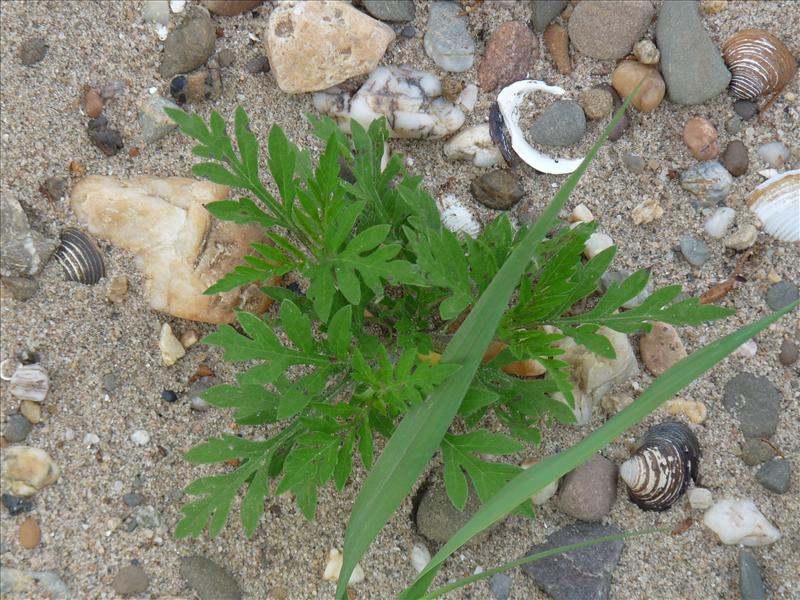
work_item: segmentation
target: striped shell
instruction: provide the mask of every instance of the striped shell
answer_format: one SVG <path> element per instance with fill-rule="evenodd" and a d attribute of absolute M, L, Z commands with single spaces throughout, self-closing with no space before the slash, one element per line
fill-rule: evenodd
<path fill-rule="evenodd" d="M 782 241 L 795 242 L 800 241 L 800 169 L 774 175 L 756 187 L 746 199 L 751 210 L 756 214 L 763 225 L 764 231 Z"/>
<path fill-rule="evenodd" d="M 723 45 L 723 57 L 732 74 L 730 89 L 732 96 L 743 99 L 753 99 L 760 95 L 780 91 L 789 81 L 797 69 L 796 60 L 780 39 L 765 30 L 749 29 L 738 32 Z"/>
<path fill-rule="evenodd" d="M 106 275 L 102 256 L 94 240 L 87 234 L 75 228 L 68 228 L 61 233 L 61 244 L 55 253 L 56 258 L 64 271 L 68 280 L 91 285 L 96 283 Z"/>
<path fill-rule="evenodd" d="M 699 463 L 701 453 L 698 441 L 692 431 L 683 423 L 672 421 L 653 426 L 646 434 L 641 445 L 634 455 L 620 467 L 619 474 L 628 487 L 631 500 L 644 510 L 663 511 L 671 507 L 687 489 L 690 479 L 697 482 Z"/>

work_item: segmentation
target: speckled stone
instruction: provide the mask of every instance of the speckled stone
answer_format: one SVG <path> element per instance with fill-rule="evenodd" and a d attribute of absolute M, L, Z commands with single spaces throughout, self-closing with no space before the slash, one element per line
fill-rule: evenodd
<path fill-rule="evenodd" d="M 754 102 L 747 100 L 740 100 L 734 101 L 733 108 L 737 115 L 744 120 L 749 120 L 758 114 L 758 106 Z"/>
<path fill-rule="evenodd" d="M 517 176 L 505 170 L 495 170 L 474 179 L 471 184 L 471 191 L 476 200 L 488 208 L 499 210 L 508 210 L 519 202 L 524 195 L 524 191 Z"/>
<path fill-rule="evenodd" d="M 681 187 L 698 197 L 703 203 L 716 204 L 724 201 L 730 191 L 733 179 L 730 173 L 717 161 L 704 161 L 690 167 L 681 174 L 680 181 Z"/>
<path fill-rule="evenodd" d="M 609 513 L 616 499 L 617 481 L 617 468 L 615 464 L 600 455 L 595 455 L 566 475 L 562 481 L 556 499 L 556 506 L 565 514 L 584 521 L 598 521 Z"/>
<path fill-rule="evenodd" d="M 739 421 L 742 432 L 746 438 L 770 438 L 775 432 L 777 428 L 781 402 L 780 396 L 776 388 L 767 377 L 759 377 L 749 373 L 741 373 L 728 381 L 725 386 L 722 402 L 725 409 L 729 412 Z"/>
<path fill-rule="evenodd" d="M 788 460 L 775 458 L 771 460 L 760 467 L 755 477 L 757 481 L 766 489 L 776 494 L 784 494 L 788 492 L 790 488 L 791 472 L 791 466 Z"/>
<path fill-rule="evenodd" d="M 32 428 L 31 424 L 25 417 L 18 413 L 11 413 L 7 419 L 6 425 L 3 431 L 3 435 L 8 442 L 17 443 L 24 441 L 26 439 Z"/>
<path fill-rule="evenodd" d="M 414 20 L 415 16 L 415 5 L 413 0 L 363 0 L 362 4 L 369 14 L 373 17 L 382 21 L 397 22 L 405 22 Z"/>
<path fill-rule="evenodd" d="M 772 285 L 768 290 L 766 296 L 766 301 L 769 307 L 773 310 L 778 310 L 790 304 L 798 299 L 800 293 L 797 286 L 788 281 L 782 281 Z"/>
<path fill-rule="evenodd" d="M 585 114 L 579 104 L 572 100 L 559 100 L 546 108 L 534 122 L 530 130 L 530 135 L 533 141 L 544 146 L 558 147 L 572 145 L 580 139 L 585 131 L 586 125 Z"/>

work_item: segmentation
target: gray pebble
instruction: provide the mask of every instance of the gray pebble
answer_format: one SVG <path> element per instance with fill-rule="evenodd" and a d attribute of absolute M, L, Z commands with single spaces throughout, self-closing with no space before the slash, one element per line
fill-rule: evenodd
<path fill-rule="evenodd" d="M 462 7 L 457 2 L 437 1 L 429 4 L 429 13 L 424 40 L 424 48 L 427 55 L 443 70 L 451 72 L 462 72 L 468 70 L 474 63 L 475 42 L 467 29 L 467 19 L 463 15 Z"/>
<path fill-rule="evenodd" d="M 178 105 L 171 101 L 157 94 L 149 97 L 140 107 L 139 117 L 140 131 L 137 138 L 136 143 L 141 146 L 151 144 L 161 139 L 178 128 L 177 124 L 164 112 L 164 108 L 181 109 Z"/>
<path fill-rule="evenodd" d="M 769 307 L 773 310 L 778 310 L 790 304 L 798 299 L 800 292 L 797 286 L 788 281 L 782 281 L 772 285 L 768 290 L 766 296 L 766 301 Z"/>
<path fill-rule="evenodd" d="M 744 121 L 737 115 L 733 115 L 726 123 L 725 127 L 727 132 L 732 135 L 735 135 L 741 132 L 744 127 Z"/>
<path fill-rule="evenodd" d="M 577 102 L 572 100 L 559 100 L 546 108 L 535 120 L 530 130 L 531 139 L 537 143 L 546 146 L 556 147 L 572 145 L 582 137 L 586 127 L 585 113 Z"/>
<path fill-rule="evenodd" d="M 140 566 L 134 565 L 129 565 L 119 570 L 112 583 L 113 590 L 123 596 L 129 596 L 145 592 L 149 586 L 149 578 L 144 570 Z"/>
<path fill-rule="evenodd" d="M 53 176 L 46 178 L 44 183 L 39 190 L 44 192 L 50 200 L 57 201 L 64 197 L 66 193 L 68 185 L 68 180 L 61 177 Z"/>
<path fill-rule="evenodd" d="M 270 66 L 268 58 L 264 55 L 259 55 L 247 61 L 245 65 L 245 69 L 248 73 L 253 74 L 265 73 L 270 71 Z"/>
<path fill-rule="evenodd" d="M 32 429 L 32 425 L 25 417 L 18 413 L 11 413 L 8 417 L 3 434 L 7 441 L 13 443 L 18 443 L 24 441 Z"/>
<path fill-rule="evenodd" d="M 730 190 L 733 180 L 731 175 L 718 161 L 703 161 L 691 167 L 683 172 L 680 177 L 680 184 L 682 188 L 697 196 L 700 200 L 711 205 L 715 205 L 724 201 Z"/>
<path fill-rule="evenodd" d="M 135 507 L 141 505 L 144 501 L 144 495 L 137 493 L 134 492 L 123 495 L 122 499 L 125 505 L 131 507 Z"/>
<path fill-rule="evenodd" d="M 27 589 L 31 578 L 43 589 L 39 589 L 37 596 L 45 596 L 49 598 L 66 599 L 72 599 L 76 597 L 58 574 L 53 571 L 24 571 L 9 567 L 1 566 L 0 571 L 0 594 L 4 599 L 7 595 Z M 32 597 L 32 593 L 24 597 Z"/>
<path fill-rule="evenodd" d="M 627 0 L 623 2 L 590 2 L 577 4 L 568 22 L 568 31 L 571 44 L 582 53 L 599 60 L 609 60 L 621 58 L 630 52 L 633 46 L 642 36 L 648 28 L 655 13 L 655 5 L 649 1 Z"/>
<path fill-rule="evenodd" d="M 532 21 L 535 31 L 542 32 L 564 9 L 568 3 L 568 0 L 531 0 Z"/>
<path fill-rule="evenodd" d="M 563 513 L 584 521 L 599 521 L 610 512 L 616 499 L 617 485 L 617 465 L 597 453 L 584 463 L 566 475 L 561 482 L 556 499 L 556 505 Z"/>
<path fill-rule="evenodd" d="M 119 131 L 111 128 L 110 124 L 105 116 L 101 116 L 95 119 L 92 119 L 88 122 L 87 129 L 88 136 L 91 142 L 107 156 L 115 156 L 123 147 L 123 142 L 122 137 Z"/>
<path fill-rule="evenodd" d="M 738 558 L 739 568 L 739 591 L 741 600 L 767 600 L 767 595 L 760 572 L 759 566 L 755 558 L 751 552 L 744 549 L 740 549 Z"/>
<path fill-rule="evenodd" d="M 769 142 L 758 147 L 757 152 L 759 157 L 772 167 L 777 169 L 781 168 L 790 157 L 790 153 L 787 147 L 780 141 Z"/>
<path fill-rule="evenodd" d="M 226 48 L 219 51 L 217 57 L 220 66 L 226 68 L 230 66 L 235 62 L 236 56 L 234 52 L 230 49 Z"/>
<path fill-rule="evenodd" d="M 416 37 L 418 32 L 416 28 L 412 25 L 406 25 L 400 30 L 400 35 L 404 38 L 408 39 L 412 39 Z"/>
<path fill-rule="evenodd" d="M 471 191 L 476 200 L 488 208 L 499 210 L 508 210 L 519 202 L 524 195 L 524 191 L 517 176 L 505 170 L 495 170 L 474 179 L 471 184 Z"/>
<path fill-rule="evenodd" d="M 756 474 L 756 479 L 763 487 L 772 492 L 778 494 L 783 494 L 789 491 L 791 475 L 791 467 L 789 461 L 775 458 L 766 463 L 760 468 Z"/>
<path fill-rule="evenodd" d="M 749 120 L 758 114 L 758 106 L 754 103 L 748 100 L 741 100 L 741 99 L 734 102 L 733 108 L 737 115 L 741 117 L 744 120 Z"/>
<path fill-rule="evenodd" d="M 15 516 L 19 514 L 26 513 L 32 511 L 35 505 L 32 499 L 19 496 L 15 496 L 7 493 L 2 493 L 2 503 L 6 508 L 11 516 Z"/>
<path fill-rule="evenodd" d="M 202 556 L 189 556 L 181 559 L 180 570 L 180 575 L 201 600 L 240 600 L 242 596 L 238 583 L 226 570 L 212 561 Z"/>
<path fill-rule="evenodd" d="M 644 159 L 639 155 L 627 152 L 622 155 L 622 161 L 628 170 L 639 175 L 644 171 L 646 164 Z"/>
<path fill-rule="evenodd" d="M 376 19 L 393 22 L 404 22 L 414 20 L 415 16 L 415 5 L 413 0 L 362 0 L 363 6 L 370 15 Z"/>
<path fill-rule="evenodd" d="M 214 378 L 210 376 L 206 376 L 200 378 L 193 382 L 189 389 L 185 394 L 184 397 L 189 402 L 191 409 L 198 411 L 205 411 L 209 409 L 210 405 L 202 398 L 202 394 L 214 385 Z"/>
<path fill-rule="evenodd" d="M 746 440 L 741 446 L 741 457 L 744 463 L 750 466 L 758 465 L 767 461 L 776 456 L 775 451 L 772 446 L 763 440 L 758 438 L 751 438 Z"/>
<path fill-rule="evenodd" d="M 489 578 L 489 586 L 494 597 L 498 600 L 506 600 L 509 598 L 513 581 L 511 577 L 504 573 L 497 573 Z"/>
<path fill-rule="evenodd" d="M 787 337 L 782 342 L 779 355 L 779 362 L 784 366 L 789 366 L 797 362 L 799 352 L 797 343 Z"/>
<path fill-rule="evenodd" d="M 19 51 L 19 59 L 22 65 L 26 66 L 30 66 L 41 61 L 47 53 L 48 45 L 45 39 L 37 37 L 35 38 L 29 38 L 22 42 Z"/>
<path fill-rule="evenodd" d="M 726 147 L 720 158 L 721 164 L 735 177 L 741 176 L 747 172 L 749 161 L 747 149 L 743 143 L 739 140 L 732 140 Z"/>
<path fill-rule="evenodd" d="M 769 438 L 776 432 L 781 403 L 780 394 L 768 378 L 764 377 L 758 377 L 749 373 L 741 373 L 728 381 L 725 386 L 722 402 L 726 410 L 739 420 L 741 430 L 746 438 Z"/>
<path fill-rule="evenodd" d="M 156 508 L 152 505 L 142 506 L 135 514 L 134 517 L 137 526 L 149 529 L 156 529 L 160 527 L 161 523 L 161 517 Z"/>
<path fill-rule="evenodd" d="M 119 378 L 117 374 L 113 372 L 103 375 L 101 382 L 101 386 L 103 390 L 107 393 L 111 393 L 119 387 L 120 383 Z"/>
<path fill-rule="evenodd" d="M 692 266 L 701 267 L 710 257 L 711 251 L 707 244 L 702 240 L 690 234 L 681 237 L 680 242 L 680 248 L 682 253 L 685 258 Z"/>
<path fill-rule="evenodd" d="M 169 79 L 180 73 L 187 73 L 203 65 L 214 52 L 216 39 L 215 27 L 207 10 L 199 5 L 189 5 L 186 9 L 184 17 L 179 26 L 170 33 L 164 43 L 164 50 L 159 72 L 165 79 Z"/>

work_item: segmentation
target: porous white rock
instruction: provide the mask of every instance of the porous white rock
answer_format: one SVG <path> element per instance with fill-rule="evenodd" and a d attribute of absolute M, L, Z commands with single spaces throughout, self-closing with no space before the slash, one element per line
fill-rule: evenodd
<path fill-rule="evenodd" d="M 338 580 L 343 563 L 343 555 L 335 548 L 331 548 L 328 555 L 328 560 L 325 567 L 323 575 L 323 580 L 337 582 Z M 348 585 L 352 585 L 364 581 L 365 575 L 360 563 L 356 563 L 354 568 L 348 581 Z"/>
<path fill-rule="evenodd" d="M 49 389 L 49 377 L 46 370 L 39 364 L 32 364 L 28 365 L 23 365 L 17 368 L 11 377 L 9 387 L 10 394 L 23 401 L 27 400 L 38 403 L 43 403 Z"/>
<path fill-rule="evenodd" d="M 465 160 L 473 162 L 478 167 L 485 168 L 504 164 L 502 155 L 491 138 L 489 124 L 483 124 L 464 129 L 445 143 L 443 148 L 445 156 L 452 160 Z"/>
<path fill-rule="evenodd" d="M 751 500 L 726 498 L 717 502 L 706 511 L 703 518 L 704 524 L 717 534 L 722 543 L 731 545 L 736 544 L 741 544 L 745 546 L 761 546 L 773 543 L 782 537 L 780 531 L 770 523 Z"/>
<path fill-rule="evenodd" d="M 170 326 L 168 323 L 164 323 L 161 328 L 159 340 L 159 347 L 163 363 L 167 366 L 171 366 L 186 354 L 184 346 L 180 342 L 174 335 Z"/>
<path fill-rule="evenodd" d="M 725 235 L 728 229 L 733 223 L 737 214 L 734 209 L 727 207 L 722 207 L 717 209 L 709 219 L 704 223 L 704 229 L 709 236 L 715 239 L 720 239 Z"/>
<path fill-rule="evenodd" d="M 38 448 L 27 446 L 13 446 L 6 449 L 4 455 L 0 469 L 0 477 L 3 483 L 3 490 L 18 496 L 31 496 L 46 486 L 56 481 L 60 474 L 60 469 L 46 451 Z"/>
<path fill-rule="evenodd" d="M 710 490 L 704 488 L 697 487 L 690 489 L 687 495 L 690 505 L 693 509 L 704 510 L 710 507 L 713 502 L 713 496 Z"/>
<path fill-rule="evenodd" d="M 144 430 L 137 430 L 132 433 L 130 437 L 131 441 L 138 446 L 144 446 L 148 444 L 150 440 L 150 436 L 148 432 Z"/>
<path fill-rule="evenodd" d="M 410 555 L 411 563 L 417 573 L 421 573 L 431 560 L 431 556 L 427 547 L 421 543 L 417 543 L 412 548 Z"/>

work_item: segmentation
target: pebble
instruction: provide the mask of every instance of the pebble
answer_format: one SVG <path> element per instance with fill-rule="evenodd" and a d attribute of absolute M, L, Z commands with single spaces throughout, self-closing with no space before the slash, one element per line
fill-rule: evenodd
<path fill-rule="evenodd" d="M 408 39 L 415 39 L 418 35 L 418 31 L 414 26 L 409 24 L 403 27 L 400 32 L 401 37 Z"/>
<path fill-rule="evenodd" d="M 599 88 L 591 88 L 581 92 L 579 99 L 579 103 L 583 109 L 587 119 L 594 120 L 602 119 L 611 114 L 614 100 L 612 95 L 609 91 Z"/>
<path fill-rule="evenodd" d="M 197 331 L 193 329 L 188 329 L 183 332 L 180 337 L 180 343 L 183 345 L 185 349 L 188 349 L 199 341 L 199 335 Z"/>
<path fill-rule="evenodd" d="M 541 145 L 553 147 L 569 146 L 578 141 L 585 132 L 586 124 L 585 115 L 579 104 L 573 100 L 559 100 L 547 107 L 535 120 L 530 130 L 531 139 Z"/>
<path fill-rule="evenodd" d="M 710 507 L 713 503 L 713 496 L 710 490 L 704 488 L 696 487 L 689 490 L 687 497 L 691 508 L 697 510 L 704 510 Z"/>
<path fill-rule="evenodd" d="M 704 524 L 716 533 L 722 543 L 730 545 L 759 546 L 768 545 L 780 539 L 781 532 L 772 525 L 751 500 L 726 498 L 717 502 L 705 512 L 703 520 Z"/>
<path fill-rule="evenodd" d="M 707 414 L 707 406 L 702 402 L 677 399 L 666 401 L 664 406 L 665 412 L 671 415 L 685 415 L 693 424 L 701 424 L 706 420 Z"/>
<path fill-rule="evenodd" d="M 640 353 L 645 366 L 654 376 L 659 376 L 679 361 L 687 356 L 686 351 L 676 329 L 670 324 L 659 322 L 653 322 L 652 331 L 641 336 L 640 343 Z"/>
<path fill-rule="evenodd" d="M 486 43 L 486 49 L 478 71 L 478 81 L 481 89 L 485 92 L 491 91 L 498 87 L 504 88 L 511 83 L 526 78 L 538 57 L 538 42 L 536 36 L 525 24 L 518 21 L 509 21 L 504 23 L 493 32 Z"/>
<path fill-rule="evenodd" d="M 141 505 L 145 499 L 143 495 L 135 492 L 124 494 L 122 498 L 124 504 L 129 507 L 135 507 Z"/>
<path fill-rule="evenodd" d="M 68 185 L 68 182 L 66 178 L 52 176 L 46 178 L 40 189 L 50 200 L 57 201 L 64 197 L 66 193 Z"/>
<path fill-rule="evenodd" d="M 112 587 L 116 593 L 122 596 L 128 596 L 143 593 L 148 589 L 150 583 L 149 578 L 143 568 L 137 565 L 129 565 L 119 570 L 112 583 Z"/>
<path fill-rule="evenodd" d="M 216 100 L 222 95 L 222 83 L 218 68 L 210 68 L 203 67 L 191 73 L 178 75 L 170 81 L 170 94 L 178 104 L 196 104 L 208 100 Z"/>
<path fill-rule="evenodd" d="M 445 143 L 443 149 L 445 156 L 452 160 L 467 160 L 479 167 L 484 168 L 503 165 L 504 161 L 501 153 L 491 138 L 490 128 L 488 124 L 481 124 L 461 130 Z"/>
<path fill-rule="evenodd" d="M 219 51 L 217 55 L 217 60 L 220 66 L 224 68 L 230 67 L 236 60 L 236 55 L 234 51 L 228 48 Z"/>
<path fill-rule="evenodd" d="M 101 116 L 95 119 L 92 119 L 88 122 L 87 129 L 88 136 L 91 142 L 107 156 L 115 156 L 123 147 L 123 142 L 122 137 L 119 131 L 111 128 L 106 116 Z"/>
<path fill-rule="evenodd" d="M 660 52 L 654 43 L 648 39 L 642 39 L 634 45 L 633 52 L 634 55 L 639 62 L 646 65 L 656 65 L 660 59 Z"/>
<path fill-rule="evenodd" d="M 634 399 L 630 396 L 626 394 L 608 394 L 602 398 L 601 403 L 602 408 L 610 415 L 614 415 L 633 403 Z"/>
<path fill-rule="evenodd" d="M 178 397 L 177 393 L 172 390 L 164 389 L 161 394 L 161 398 L 165 401 L 169 403 L 173 403 L 177 401 Z"/>
<path fill-rule="evenodd" d="M 622 162 L 628 170 L 636 174 L 640 174 L 644 171 L 646 164 L 644 158 L 636 154 L 629 152 L 627 152 L 622 155 Z"/>
<path fill-rule="evenodd" d="M 702 240 L 690 234 L 685 234 L 680 239 L 680 248 L 684 257 L 691 265 L 700 268 L 710 257 L 711 251 L 707 244 Z"/>
<path fill-rule="evenodd" d="M 6 279 L 31 276 L 37 274 L 47 262 L 59 242 L 55 239 L 49 238 L 30 228 L 28 217 L 17 199 L 12 197 L 8 194 L 3 194 L 0 198 L 0 272 L 6 284 Z"/>
<path fill-rule="evenodd" d="M 6 508 L 11 516 L 16 516 L 16 515 L 32 511 L 34 507 L 34 502 L 29 498 L 14 495 L 6 493 L 2 493 L 2 503 Z"/>
<path fill-rule="evenodd" d="M 26 439 L 32 428 L 31 424 L 25 417 L 18 413 L 11 413 L 7 419 L 6 425 L 3 431 L 3 435 L 8 443 L 18 443 L 23 441 Z"/>
<path fill-rule="evenodd" d="M 789 366 L 797 362 L 799 353 L 798 344 L 789 338 L 785 338 L 781 344 L 779 356 L 779 362 L 784 366 Z"/>
<path fill-rule="evenodd" d="M 740 548 L 738 557 L 739 571 L 739 592 L 741 600 L 766 600 L 768 596 L 762 579 L 758 563 L 751 552 Z"/>
<path fill-rule="evenodd" d="M 790 153 L 787 147 L 780 141 L 776 141 L 760 145 L 757 150 L 757 155 L 775 169 L 781 169 L 790 156 Z"/>
<path fill-rule="evenodd" d="M 532 21 L 535 31 L 542 32 L 564 9 L 567 5 L 569 0 L 538 0 L 530 2 L 532 14 Z"/>
<path fill-rule="evenodd" d="M 49 388 L 49 377 L 45 368 L 39 364 L 24 364 L 15 370 L 9 382 L 9 391 L 11 395 L 21 400 L 27 400 L 38 403 L 44 402 Z"/>
<path fill-rule="evenodd" d="M 750 466 L 758 465 L 767 461 L 776 456 L 775 450 L 770 444 L 763 440 L 758 438 L 748 438 L 741 446 L 741 457 L 744 463 Z"/>
<path fill-rule="evenodd" d="M 132 433 L 130 437 L 131 441 L 138 446 L 144 446 L 148 444 L 150 440 L 150 436 L 148 432 L 144 430 L 137 430 Z"/>
<path fill-rule="evenodd" d="M 87 446 L 91 446 L 99 444 L 100 440 L 99 436 L 92 432 L 85 433 L 83 440 L 83 444 Z"/>
<path fill-rule="evenodd" d="M 169 5 L 167 0 L 145 0 L 142 8 L 141 15 L 142 21 L 158 23 L 165 26 L 169 24 L 170 16 L 170 12 Z"/>
<path fill-rule="evenodd" d="M 429 477 L 426 485 L 420 495 L 415 516 L 416 527 L 419 534 L 435 544 L 442 544 L 451 538 L 475 513 L 480 508 L 481 504 L 471 482 L 469 482 L 469 496 L 463 511 L 459 511 L 451 502 L 446 492 L 441 472 L 437 471 Z M 471 540 L 467 545 L 472 546 L 480 544 L 488 538 L 491 529 L 485 529 Z"/>
<path fill-rule="evenodd" d="M 706 203 L 716 204 L 724 201 L 730 191 L 733 179 L 730 173 L 717 161 L 703 161 L 691 167 L 683 172 L 680 177 L 680 184 L 682 188 L 690 192 Z"/>
<path fill-rule="evenodd" d="M 261 4 L 264 0 L 203 0 L 203 5 L 213 14 L 224 16 L 234 16 L 252 10 Z"/>
<path fill-rule="evenodd" d="M 197 595 L 202 600 L 240 600 L 242 596 L 238 583 L 226 570 L 214 562 L 204 557 L 196 555 L 182 558 L 180 566 L 180 576 Z"/>
<path fill-rule="evenodd" d="M 666 2 L 661 5 L 656 27 L 656 37 L 661 55 L 661 72 L 665 81 L 670 100 L 674 103 L 688 105 L 701 104 L 723 92 L 729 83 L 731 76 L 716 46 L 705 29 L 697 11 L 697 2 Z"/>
<path fill-rule="evenodd" d="M 267 600 L 287 600 L 289 597 L 289 590 L 284 586 L 274 586 L 268 590 L 267 595 Z"/>
<path fill-rule="evenodd" d="M 424 544 L 418 543 L 412 547 L 410 555 L 410 560 L 413 567 L 418 574 L 421 573 L 431 560 L 431 556 L 427 547 Z"/>
<path fill-rule="evenodd" d="M 542 559 L 524 564 L 521 568 L 524 574 L 532 578 L 539 587 L 554 600 L 572 600 L 581 599 L 606 600 L 609 594 L 613 572 L 620 559 L 625 544 L 621 539 L 585 547 L 568 553 L 561 553 Z M 544 544 L 533 545 L 525 555 L 530 555 L 562 546 L 622 533 L 616 524 L 608 524 L 579 522 L 560 529 L 549 536 Z"/>
<path fill-rule="evenodd" d="M 363 0 L 362 5 L 371 16 L 382 21 L 397 22 L 402 22 L 413 21 L 415 17 L 415 5 L 414 0 Z"/>
<path fill-rule="evenodd" d="M 45 57 L 49 46 L 44 38 L 35 37 L 24 40 L 21 44 L 19 50 L 19 59 L 22 65 L 26 66 L 30 66 L 39 62 Z"/>
<path fill-rule="evenodd" d="M 567 30 L 559 24 L 551 23 L 545 30 L 543 36 L 543 40 L 554 63 L 559 73 L 566 75 L 572 72 L 572 64 L 569 52 L 569 38 Z"/>
<path fill-rule="evenodd" d="M 517 176 L 507 170 L 495 170 L 474 179 L 471 184 L 471 191 L 476 200 L 488 208 L 499 210 L 508 210 L 518 203 L 524 195 L 524 191 Z"/>
<path fill-rule="evenodd" d="M 266 73 L 270 71 L 269 59 L 264 55 L 259 55 L 252 58 L 245 63 L 245 70 L 249 73 L 255 75 L 261 73 Z"/>
<path fill-rule="evenodd" d="M 735 356 L 746 358 L 750 358 L 754 357 L 757 353 L 758 349 L 758 344 L 753 340 L 751 339 L 741 344 L 734 353 Z"/>
<path fill-rule="evenodd" d="M 164 49 L 159 72 L 163 78 L 170 79 L 179 73 L 187 73 L 203 65 L 214 52 L 216 39 L 215 27 L 210 18 L 208 10 L 198 5 L 192 5 L 187 9 L 179 26 L 169 33 L 164 43 Z"/>
<path fill-rule="evenodd" d="M 790 487 L 791 471 L 791 467 L 788 460 L 775 458 L 771 460 L 760 467 L 755 476 L 757 482 L 761 484 L 766 489 L 776 494 L 784 494 L 788 492 Z"/>
<path fill-rule="evenodd" d="M 531 496 L 531 501 L 538 506 L 544 505 L 557 491 L 560 483 L 560 478 L 558 478 L 543 487 Z M 528 458 L 519 465 L 524 469 L 528 469 L 538 463 L 538 459 L 532 458 Z"/>
<path fill-rule="evenodd" d="M 118 275 L 111 278 L 106 289 L 106 299 L 112 303 L 120 303 L 126 298 L 128 291 L 128 280 L 126 275 Z"/>
<path fill-rule="evenodd" d="M 507 600 L 509 597 L 512 589 L 513 579 L 508 575 L 504 573 L 496 573 L 489 578 L 489 586 L 493 596 L 497 600 Z"/>
<path fill-rule="evenodd" d="M 20 544 L 23 548 L 32 549 L 38 546 L 41 540 L 41 529 L 36 519 L 32 517 L 28 517 L 20 524 L 18 536 Z"/>
<path fill-rule="evenodd" d="M 648 224 L 663 217 L 664 211 L 657 199 L 647 198 L 635 207 L 630 215 L 635 225 Z"/>
<path fill-rule="evenodd" d="M 683 132 L 683 140 L 692 155 L 697 159 L 703 161 L 710 160 L 717 157 L 719 153 L 719 147 L 717 141 L 717 132 L 713 124 L 708 120 L 701 117 L 695 117 L 686 122 Z"/>
<path fill-rule="evenodd" d="M 467 28 L 467 20 L 463 13 L 462 8 L 458 3 L 446 1 L 434 1 L 429 6 L 429 13 L 424 40 L 424 48 L 427 55 L 443 70 L 451 72 L 462 72 L 470 69 L 474 61 L 475 43 Z"/>
<path fill-rule="evenodd" d="M 35 402 L 30 400 L 23 400 L 20 405 L 19 410 L 22 415 L 33 425 L 37 424 L 42 421 L 41 404 Z"/>
<path fill-rule="evenodd" d="M 589 259 L 593 258 L 600 253 L 614 245 L 613 239 L 608 234 L 601 232 L 595 232 L 588 239 L 584 247 L 583 254 Z"/>
<path fill-rule="evenodd" d="M 755 376 L 749 373 L 740 373 L 728 381 L 725 386 L 722 402 L 726 410 L 734 416 L 740 423 L 740 428 L 745 438 L 769 438 L 776 432 L 781 404 L 781 397 L 777 390 L 768 378 Z"/>
<path fill-rule="evenodd" d="M 613 142 L 621 138 L 624 134 L 632 125 L 632 121 L 627 110 L 607 139 Z M 606 91 L 612 94 L 613 111 L 615 112 L 620 109 L 623 103 L 619 95 L 613 87 L 609 84 L 604 83 L 597 86 L 598 88 Z"/>
<path fill-rule="evenodd" d="M 134 520 L 138 527 L 154 530 L 160 528 L 162 521 L 160 514 L 154 506 L 150 505 L 145 505 L 137 510 L 134 516 Z"/>
<path fill-rule="evenodd" d="M 200 412 L 206 411 L 210 408 L 210 404 L 202 398 L 202 394 L 214 385 L 214 378 L 210 376 L 204 376 L 194 381 L 184 396 L 188 401 L 191 409 Z"/>
<path fill-rule="evenodd" d="M 752 101 L 739 99 L 739 100 L 735 101 L 733 107 L 736 114 L 744 120 L 750 120 L 758 114 L 758 106 Z"/>
<path fill-rule="evenodd" d="M 22 571 L 18 569 L 2 566 L 0 570 L 0 597 L 16 593 L 22 593 L 25 598 L 31 597 L 34 585 L 39 584 L 47 594 L 41 594 L 42 590 L 35 590 L 41 592 L 36 595 L 45 595 L 51 598 L 70 600 L 76 598 L 58 574 L 52 571 Z"/>
<path fill-rule="evenodd" d="M 744 121 L 737 115 L 735 115 L 726 122 L 726 130 L 729 134 L 734 135 L 739 134 L 744 127 Z"/>
<path fill-rule="evenodd" d="M 172 366 L 181 358 L 185 356 L 186 352 L 183 346 L 173 333 L 169 323 L 164 323 L 161 328 L 159 340 L 159 345 L 162 360 L 165 366 Z"/>
<path fill-rule="evenodd" d="M 343 557 L 337 548 L 331 548 L 328 554 L 328 559 L 323 574 L 323 580 L 337 582 L 343 565 Z M 348 586 L 362 582 L 365 578 L 365 574 L 360 563 L 356 563 L 348 581 Z"/>
<path fill-rule="evenodd" d="M 647 30 L 655 13 L 654 5 L 647 0 L 609 0 L 602 2 L 594 2 L 578 3 L 568 21 L 569 37 L 576 49 L 587 55 L 600 60 L 618 59 L 627 55 L 635 44 Z"/>
<path fill-rule="evenodd" d="M 96 118 L 101 115 L 104 107 L 104 102 L 98 90 L 92 87 L 86 86 L 83 100 L 83 104 L 86 115 L 91 118 Z"/>
<path fill-rule="evenodd" d="M 741 176 L 747 172 L 749 161 L 747 149 L 745 145 L 739 140 L 732 140 L 726 147 L 720 158 L 721 164 L 735 177 Z"/>
<path fill-rule="evenodd" d="M 584 463 L 566 475 L 563 479 L 556 497 L 556 505 L 561 512 L 583 521 L 599 521 L 610 512 L 616 499 L 617 483 L 617 465 L 597 453 Z"/>
<path fill-rule="evenodd" d="M 729 235 L 723 240 L 724 247 L 740 251 L 746 250 L 754 245 L 758 236 L 758 230 L 751 224 L 745 224 Z"/>
<path fill-rule="evenodd" d="M 715 239 L 721 239 L 735 220 L 736 214 L 734 209 L 727 207 L 719 207 L 704 224 L 704 229 L 709 236 Z"/>
<path fill-rule="evenodd" d="M 664 81 L 656 68 L 633 61 L 623 61 L 617 66 L 612 75 L 612 85 L 623 99 L 632 93 L 641 80 L 645 79 L 641 87 L 633 99 L 632 103 L 635 108 L 641 112 L 652 112 L 659 106 L 664 97 L 666 88 Z"/>
<path fill-rule="evenodd" d="M 5 484 L 5 490 L 16 496 L 30 496 L 58 479 L 61 471 L 48 453 L 41 449 L 28 446 L 13 446 L 6 449 L 2 462 L 2 478 Z"/>

